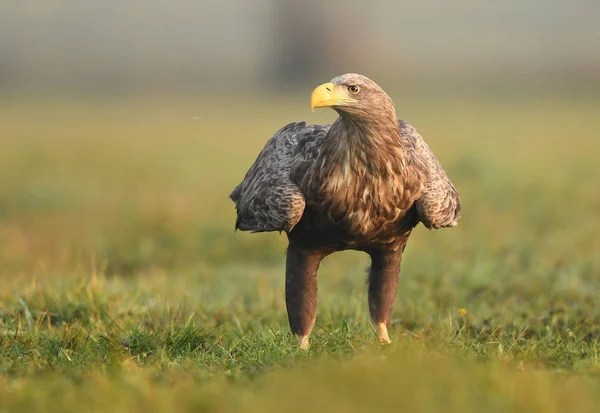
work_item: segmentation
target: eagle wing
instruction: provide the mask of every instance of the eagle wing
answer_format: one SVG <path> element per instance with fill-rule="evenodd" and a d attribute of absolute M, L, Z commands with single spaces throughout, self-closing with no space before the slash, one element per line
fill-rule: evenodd
<path fill-rule="evenodd" d="M 312 141 L 325 134 L 326 128 L 320 125 L 308 125 L 304 122 L 291 123 L 277 131 L 266 144 L 254 163 L 248 171 L 244 179 L 233 191 L 230 195 L 236 206 L 237 214 L 236 229 L 253 232 L 282 231 L 290 232 L 300 220 L 303 214 L 305 206 L 305 197 L 297 184 L 292 181 L 290 174 L 293 165 L 299 161 L 303 161 L 306 156 L 305 150 L 307 141 Z"/>
<path fill-rule="evenodd" d="M 430 148 L 415 128 L 399 119 L 401 137 L 406 153 L 408 164 L 418 165 L 427 170 L 427 178 L 421 196 L 416 202 L 416 208 L 420 220 L 428 229 L 456 226 L 461 216 L 461 205 L 458 193 L 441 165 Z"/>

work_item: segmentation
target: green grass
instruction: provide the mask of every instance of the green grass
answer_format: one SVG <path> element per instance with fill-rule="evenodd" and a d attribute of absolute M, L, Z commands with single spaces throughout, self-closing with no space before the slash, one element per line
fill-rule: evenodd
<path fill-rule="evenodd" d="M 508 100 L 423 99 L 395 94 L 400 116 L 413 124 L 433 147 L 462 195 L 464 216 L 458 228 L 440 231 L 415 230 L 407 248 L 394 314 L 391 346 L 381 348 L 369 323 L 365 283 L 366 256 L 349 251 L 324 260 L 319 276 L 319 314 L 310 352 L 301 352 L 288 332 L 283 281 L 285 237 L 274 234 L 233 233 L 234 207 L 227 197 L 268 139 L 278 128 L 293 120 L 330 121 L 335 116 L 329 110 L 311 114 L 305 101 L 249 97 L 241 101 L 173 99 L 134 101 L 15 100 L 0 103 L 0 374 L 0 411 L 173 411 L 248 412 L 284 410 L 345 412 L 392 409 L 427 412 L 586 412 L 600 409 L 600 308 L 600 258 L 599 121 L 600 102 L 593 100 L 516 98 Z"/>

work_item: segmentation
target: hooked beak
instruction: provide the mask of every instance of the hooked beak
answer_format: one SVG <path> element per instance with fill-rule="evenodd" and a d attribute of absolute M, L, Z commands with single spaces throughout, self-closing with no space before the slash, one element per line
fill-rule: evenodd
<path fill-rule="evenodd" d="M 339 106 L 343 105 L 343 104 L 355 102 L 356 100 L 349 97 L 344 89 L 332 83 L 326 83 L 315 88 L 311 95 L 310 104 L 313 113 L 315 108 Z"/>

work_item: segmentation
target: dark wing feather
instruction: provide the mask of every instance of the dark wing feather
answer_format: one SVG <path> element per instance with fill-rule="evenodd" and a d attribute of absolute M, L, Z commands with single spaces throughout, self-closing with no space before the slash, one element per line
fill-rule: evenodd
<path fill-rule="evenodd" d="M 416 202 L 416 208 L 421 222 L 429 229 L 456 226 L 461 216 L 461 205 L 458 193 L 441 165 L 430 148 L 415 128 L 400 119 L 401 136 L 407 157 L 416 164 L 421 164 L 428 172 L 428 178 L 421 196 Z"/>
<path fill-rule="evenodd" d="M 305 204 L 305 199 L 300 189 L 290 178 L 290 171 L 294 163 L 304 157 L 304 151 L 298 145 L 299 141 L 310 140 L 324 134 L 325 127 L 317 125 L 307 125 L 303 122 L 289 124 L 281 129 L 268 141 L 256 160 L 247 173 L 244 179 L 230 194 L 230 198 L 235 202 L 237 211 L 236 229 L 255 232 L 280 231 L 290 232 L 303 215 Z"/>

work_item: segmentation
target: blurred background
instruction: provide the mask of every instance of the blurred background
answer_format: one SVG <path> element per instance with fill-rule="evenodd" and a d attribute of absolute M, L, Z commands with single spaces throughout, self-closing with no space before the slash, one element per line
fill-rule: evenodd
<path fill-rule="evenodd" d="M 597 23 L 600 4 L 593 0 L 562 1 L 558 0 L 539 0 L 491 2 L 474 0 L 374 1 L 307 1 L 256 0 L 198 1 L 136 0 L 128 1 L 108 0 L 100 2 L 75 0 L 17 1 L 7 0 L 0 5 L 0 92 L 24 91 L 83 92 L 99 95 L 150 92 L 183 92 L 198 95 L 208 90 L 231 91 L 289 87 L 315 83 L 345 72 L 365 73 L 387 85 L 401 87 L 419 84 L 421 89 L 447 87 L 479 90 L 483 87 L 564 90 L 597 88 L 600 81 L 600 27 Z"/>
<path fill-rule="evenodd" d="M 458 189 L 463 202 L 463 220 L 457 229 L 433 232 L 415 230 L 405 262 L 408 286 L 400 295 L 398 311 L 402 317 L 423 320 L 465 300 L 471 288 L 498 280 L 501 291 L 517 291 L 537 276 L 541 284 L 563 289 L 577 281 L 587 292 L 598 268 L 596 229 L 599 216 L 600 52 L 600 3 L 594 0 L 458 1 L 292 1 L 258 0 L 199 1 L 131 0 L 82 1 L 78 0 L 28 1 L 0 1 L 0 275 L 16 285 L 35 279 L 67 279 L 98 274 L 143 278 L 151 293 L 171 289 L 176 303 L 201 288 L 213 304 L 242 294 L 256 306 L 267 294 L 280 306 L 276 312 L 284 327 L 283 286 L 284 235 L 234 233 L 235 211 L 228 197 L 273 133 L 291 121 L 332 122 L 336 114 L 328 109 L 311 113 L 307 102 L 313 87 L 345 72 L 361 72 L 378 82 L 394 98 L 399 116 L 414 125 L 432 147 Z M 326 260 L 322 288 L 346 293 L 329 295 L 333 309 L 355 292 L 362 317 L 366 314 L 362 266 L 367 264 L 364 255 L 348 253 Z M 423 302 L 410 304 L 417 290 Z M 258 294 L 257 280 L 269 287 Z M 506 279 L 518 285 L 511 290 Z"/>

